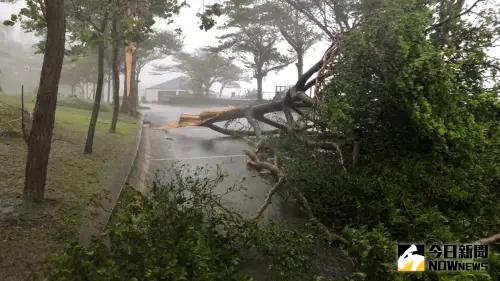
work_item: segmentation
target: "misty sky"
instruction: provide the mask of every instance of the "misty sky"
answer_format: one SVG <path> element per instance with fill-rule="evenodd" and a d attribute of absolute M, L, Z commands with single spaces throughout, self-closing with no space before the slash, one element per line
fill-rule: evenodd
<path fill-rule="evenodd" d="M 159 21 L 155 27 L 158 29 L 172 29 L 181 28 L 183 31 L 184 42 L 186 51 L 193 51 L 201 47 L 217 45 L 217 36 L 224 33 L 216 28 L 207 32 L 203 31 L 199 29 L 199 22 L 196 14 L 203 10 L 203 4 L 207 5 L 212 3 L 216 0 L 188 0 L 189 8 L 184 8 L 173 24 L 168 26 L 165 21 Z M 297 78 L 296 69 L 293 64 L 278 73 L 270 73 L 264 82 L 264 88 L 265 96 L 270 97 L 274 96 L 274 87 L 277 86 L 294 84 Z M 150 75 L 151 66 L 148 66 L 142 73 L 140 78 L 141 82 L 140 87 L 142 89 L 149 87 L 180 75 L 177 73 L 166 73 L 163 75 Z M 325 41 L 317 44 L 310 49 L 306 55 L 305 64 L 305 69 L 313 65 L 322 56 L 328 45 Z M 19 1 L 14 4 L 4 3 L 0 2 L 0 22 L 9 17 L 11 13 L 15 13 L 24 5 L 24 1 Z M 38 40 L 32 35 L 23 33 L 18 26 L 12 28 L 13 39 L 21 42 L 28 47 L 34 44 Z M 252 79 L 250 83 L 241 83 L 244 89 L 256 88 L 256 82 Z M 500 58 L 500 47 L 493 51 L 493 55 Z M 284 42 L 280 48 L 283 52 L 287 52 L 287 46 Z M 170 59 L 155 63 L 169 63 Z M 248 70 L 248 74 L 251 74 L 251 70 Z"/>
<path fill-rule="evenodd" d="M 184 42 L 186 51 L 193 51 L 201 47 L 217 45 L 217 36 L 224 32 L 214 28 L 213 30 L 206 32 L 199 29 L 199 21 L 196 14 L 202 10 L 204 4 L 212 4 L 214 0 L 188 0 L 190 7 L 183 9 L 180 15 L 176 18 L 174 23 L 168 26 L 164 20 L 159 20 L 155 27 L 156 29 L 172 29 L 181 28 L 183 31 Z M 274 87 L 277 86 L 294 84 L 297 78 L 296 68 L 293 64 L 278 73 L 270 73 L 264 81 L 264 88 L 265 96 L 270 97 L 274 97 Z M 154 75 L 150 74 L 151 66 L 147 66 L 141 74 L 140 80 L 141 80 L 140 88 L 144 89 L 181 75 L 178 73 L 166 73 L 163 75 Z M 316 62 L 322 55 L 327 47 L 327 43 L 320 43 L 309 50 L 305 60 L 306 68 Z M 19 11 L 24 6 L 24 1 L 18 1 L 16 4 L 0 3 L 0 17 L 1 21 L 8 18 L 11 14 Z M 24 34 L 18 25 L 12 28 L 16 32 L 12 32 L 14 40 L 20 41 L 28 47 L 28 48 L 38 40 L 31 34 Z M 252 79 L 249 83 L 241 83 L 244 89 L 251 89 L 256 88 L 256 82 Z M 168 64 L 171 60 L 167 59 L 163 61 L 158 61 L 153 63 Z M 281 49 L 287 53 L 287 46 L 284 42 Z M 251 70 L 247 70 L 250 77 L 251 75 Z"/>

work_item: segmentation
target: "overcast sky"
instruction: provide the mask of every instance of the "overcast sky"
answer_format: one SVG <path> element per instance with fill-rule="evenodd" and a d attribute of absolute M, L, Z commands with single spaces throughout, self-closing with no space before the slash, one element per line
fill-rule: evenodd
<path fill-rule="evenodd" d="M 215 46 L 218 42 L 217 37 L 225 32 L 214 28 L 208 32 L 199 29 L 200 23 L 196 15 L 203 10 L 203 4 L 208 5 L 218 1 L 210 0 L 188 0 L 190 7 L 183 9 L 173 24 L 167 27 L 164 22 L 158 22 L 157 27 L 160 28 L 181 28 L 183 32 L 185 47 L 186 51 L 193 51 L 199 48 L 207 46 Z M 264 91 L 267 97 L 274 97 L 275 86 L 294 85 L 297 79 L 297 71 L 295 65 L 291 65 L 278 73 L 272 72 L 264 79 Z M 310 49 L 306 55 L 305 62 L 305 69 L 317 62 L 322 56 L 328 47 L 328 42 L 323 42 L 317 44 Z M 144 84 L 149 85 L 163 82 L 166 78 L 173 77 L 179 74 L 166 74 L 160 77 L 150 75 L 146 74 L 141 78 Z M 249 83 L 241 83 L 244 89 L 252 89 L 256 88 L 256 83 L 254 79 Z M 286 53 L 288 49 L 287 45 L 283 42 L 280 46 L 281 51 Z M 253 75 L 251 70 L 247 70 L 250 75 Z M 149 72 L 147 68 L 144 72 Z M 276 36 L 280 36 L 278 33 Z"/>
<path fill-rule="evenodd" d="M 167 25 L 165 21 L 159 21 L 155 27 L 159 29 L 171 29 L 182 28 L 185 46 L 186 51 L 193 51 L 199 48 L 211 45 L 216 45 L 218 41 L 216 37 L 224 32 L 215 28 L 207 32 L 203 31 L 199 29 L 199 21 L 196 14 L 202 11 L 204 5 L 212 4 L 217 0 L 188 0 L 190 7 L 182 9 L 180 14 L 172 25 Z M 290 85 L 295 83 L 297 77 L 295 65 L 293 64 L 278 73 L 272 73 L 267 76 L 264 82 L 264 91 L 268 93 L 265 95 L 272 98 L 275 86 Z M 177 73 L 167 73 L 163 75 L 150 75 L 151 65 L 142 72 L 140 79 L 141 83 L 140 88 L 146 88 L 180 75 Z M 305 64 L 305 69 L 313 65 L 322 55 L 328 46 L 327 42 L 323 42 L 317 44 L 310 49 L 306 55 Z M 15 13 L 24 5 L 24 1 L 19 1 L 14 4 L 0 3 L 0 20 L 6 19 L 10 14 Z M 21 41 L 31 46 L 36 40 L 32 34 L 23 34 L 18 25 L 16 25 L 13 39 Z M 253 79 L 250 83 L 242 83 L 244 89 L 256 88 L 256 83 Z M 500 57 L 500 51 L 498 48 L 494 52 L 495 57 Z M 282 52 L 287 52 L 286 44 L 282 43 Z M 167 63 L 171 60 L 168 59 L 164 61 L 155 63 Z M 248 70 L 250 75 L 252 70 Z"/>

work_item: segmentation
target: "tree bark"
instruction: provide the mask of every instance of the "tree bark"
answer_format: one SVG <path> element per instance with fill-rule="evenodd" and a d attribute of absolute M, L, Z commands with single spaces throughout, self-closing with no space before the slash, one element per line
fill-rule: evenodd
<path fill-rule="evenodd" d="M 129 109 L 128 103 L 129 97 L 127 94 L 127 89 L 128 81 L 126 73 L 127 73 L 127 65 L 125 61 L 126 60 L 123 60 L 124 66 L 124 89 L 122 98 L 122 102 L 120 110 L 121 113 L 128 113 L 128 107 Z"/>
<path fill-rule="evenodd" d="M 223 98 L 222 97 L 224 90 L 229 82 L 223 82 L 219 91 L 219 98 Z"/>
<path fill-rule="evenodd" d="M 47 169 L 51 146 L 55 117 L 59 84 L 64 57 L 65 45 L 65 21 L 64 0 L 45 0 L 45 5 L 47 28 L 47 33 L 44 57 L 34 113 L 33 123 L 28 142 L 28 151 L 25 175 L 25 182 L 23 196 L 24 201 L 28 203 L 35 202 L 41 202 L 44 198 L 44 192 L 46 183 Z"/>
<path fill-rule="evenodd" d="M 304 53 L 301 51 L 297 51 L 297 58 L 298 60 L 296 65 L 298 73 L 298 78 L 299 80 L 301 76 L 302 78 L 303 73 L 304 63 Z"/>
<path fill-rule="evenodd" d="M 119 55 L 119 48 L 117 43 L 113 43 L 112 56 L 112 67 L 113 89 L 113 111 L 110 130 L 111 133 L 115 133 L 117 124 L 120 107 L 120 101 L 119 92 L 120 84 L 119 86 L 120 81 L 119 64 L 120 64 Z M 112 26 L 113 30 L 112 31 L 115 35 L 117 31 L 117 20 L 115 19 Z"/>
<path fill-rule="evenodd" d="M 135 116 L 136 112 L 137 112 L 138 96 L 137 80 L 136 63 L 135 54 L 133 58 L 131 70 L 132 70 L 130 85 L 130 95 L 127 95 L 127 88 L 128 86 L 127 75 L 125 75 L 125 92 L 122 103 L 121 112 L 124 113 Z M 127 73 L 127 65 L 125 62 L 125 73 Z"/>
<path fill-rule="evenodd" d="M 109 104 L 111 101 L 111 83 L 112 79 L 109 75 L 108 73 L 107 82 L 107 101 L 105 101 Z"/>
<path fill-rule="evenodd" d="M 104 64 L 105 46 L 104 42 L 100 42 L 98 49 L 98 76 L 96 89 L 93 108 L 90 122 L 84 151 L 85 153 L 90 154 L 93 152 L 93 144 L 96 126 L 98 118 L 100 108 L 103 89 L 104 79 Z"/>
<path fill-rule="evenodd" d="M 257 81 L 257 99 L 259 100 L 263 100 L 263 76 L 258 74 L 256 77 Z"/>
<path fill-rule="evenodd" d="M 136 61 L 136 57 L 134 54 L 132 64 L 132 75 L 131 88 L 131 92 L 128 105 L 129 105 L 128 112 L 129 115 L 136 116 L 137 112 L 138 100 L 138 83 L 137 68 L 136 70 L 137 65 Z"/>

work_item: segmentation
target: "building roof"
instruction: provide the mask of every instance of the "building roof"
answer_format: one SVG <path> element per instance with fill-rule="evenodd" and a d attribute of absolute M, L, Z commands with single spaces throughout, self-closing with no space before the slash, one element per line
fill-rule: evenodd
<path fill-rule="evenodd" d="M 191 89 L 190 84 L 190 79 L 186 77 L 182 76 L 175 78 L 160 84 L 153 86 L 147 89 L 164 90 L 180 90 L 187 91 Z"/>
<path fill-rule="evenodd" d="M 229 83 L 227 86 L 226 84 L 226 88 L 239 89 L 241 88 L 240 84 L 236 82 L 233 82 Z"/>

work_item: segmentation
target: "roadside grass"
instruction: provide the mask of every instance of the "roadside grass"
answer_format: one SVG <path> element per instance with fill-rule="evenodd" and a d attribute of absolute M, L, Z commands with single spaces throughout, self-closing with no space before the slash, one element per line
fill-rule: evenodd
<path fill-rule="evenodd" d="M 78 239 L 78 232 L 82 224 L 91 217 L 96 206 L 105 195 L 104 191 L 114 170 L 123 168 L 133 152 L 137 120 L 127 116 L 121 116 L 116 133 L 111 135 L 108 131 L 112 112 L 101 112 L 96 131 L 93 155 L 85 155 L 83 150 L 91 111 L 58 105 L 46 189 L 46 201 L 39 206 L 25 207 L 21 203 L 26 155 L 26 146 L 21 136 L 0 136 L 0 280 L 41 280 L 43 270 L 48 266 L 47 259 L 50 255 L 61 253 L 67 244 Z M 20 106 L 20 96 L 0 95 L 0 103 L 16 106 Z M 26 97 L 25 108 L 31 111 L 34 105 L 33 97 Z"/>

